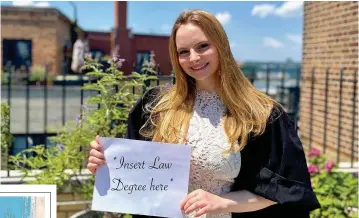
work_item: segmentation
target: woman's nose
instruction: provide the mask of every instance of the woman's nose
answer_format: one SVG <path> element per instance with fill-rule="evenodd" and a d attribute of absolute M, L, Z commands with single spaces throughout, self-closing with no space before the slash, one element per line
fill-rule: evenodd
<path fill-rule="evenodd" d="M 189 58 L 190 62 L 195 62 L 199 61 L 201 57 L 200 56 L 197 52 L 193 51 L 191 51 L 190 56 L 190 60 Z"/>

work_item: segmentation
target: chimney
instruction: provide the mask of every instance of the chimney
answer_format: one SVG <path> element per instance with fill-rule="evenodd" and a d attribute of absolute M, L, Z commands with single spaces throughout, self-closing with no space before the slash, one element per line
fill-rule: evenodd
<path fill-rule="evenodd" d="M 114 4 L 114 10 L 115 28 L 118 29 L 127 29 L 127 2 L 125 1 L 115 1 Z"/>
<path fill-rule="evenodd" d="M 132 41 L 129 37 L 130 31 L 127 27 L 127 1 L 114 1 L 114 28 L 111 35 L 111 49 L 113 55 L 119 55 L 120 57 L 126 59 L 121 68 L 126 74 L 132 72 L 132 65 L 133 61 L 132 52 Z"/>

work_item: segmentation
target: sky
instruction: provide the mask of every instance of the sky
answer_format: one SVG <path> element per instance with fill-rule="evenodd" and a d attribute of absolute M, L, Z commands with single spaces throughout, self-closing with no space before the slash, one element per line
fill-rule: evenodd
<path fill-rule="evenodd" d="M 151 34 L 169 35 L 173 24 L 179 13 L 186 9 L 202 9 L 214 14 L 222 24 L 230 41 L 232 53 L 237 61 L 284 61 L 289 58 L 297 62 L 301 62 L 302 50 L 303 8 L 303 2 L 292 1 L 288 2 L 276 2 L 244 1 L 240 2 L 228 1 L 158 1 L 154 2 L 146 1 L 131 1 L 127 3 L 127 24 L 134 34 L 138 33 Z M 95 31 L 110 31 L 114 24 L 114 1 L 74 1 L 77 11 L 78 23 L 82 29 Z M 1 2 L 1 5 L 6 5 L 36 7 L 49 7 L 56 8 L 72 20 L 74 19 L 74 9 L 69 1 L 22 1 L 5 2 Z"/>

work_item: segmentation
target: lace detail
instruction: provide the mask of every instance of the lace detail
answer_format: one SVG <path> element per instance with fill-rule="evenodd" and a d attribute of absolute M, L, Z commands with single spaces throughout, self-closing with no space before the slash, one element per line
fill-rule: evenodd
<path fill-rule="evenodd" d="M 191 166 L 189 182 L 189 193 L 197 189 L 201 189 L 217 195 L 230 192 L 231 187 L 240 170 L 241 162 L 241 157 L 239 152 L 233 153 L 226 155 L 221 154 L 229 145 L 227 137 L 224 130 L 223 123 L 226 108 L 219 95 L 213 92 L 208 92 L 197 89 L 193 115 L 190 121 L 187 139 L 187 144 L 192 147 L 191 160 Z M 224 213 L 217 215 L 203 215 L 202 218 L 206 217 L 207 218 L 230 218 L 232 213 Z M 195 213 L 193 212 L 187 217 L 194 217 Z"/>

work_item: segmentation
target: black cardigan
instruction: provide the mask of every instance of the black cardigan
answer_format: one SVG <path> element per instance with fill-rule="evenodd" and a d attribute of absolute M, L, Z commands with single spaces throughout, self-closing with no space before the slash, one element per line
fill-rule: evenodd
<path fill-rule="evenodd" d="M 294 127 L 293 123 L 285 112 L 281 108 L 277 108 L 277 110 L 273 110 L 268 120 L 265 131 L 262 135 L 255 137 L 250 137 L 246 146 L 241 152 L 241 169 L 232 187 L 232 191 L 243 190 L 247 190 L 253 193 L 278 203 L 258 211 L 243 213 L 232 213 L 232 217 L 245 218 L 257 218 L 261 217 L 268 218 L 288 217 L 292 218 L 296 217 L 300 218 L 309 217 L 309 212 L 320 207 L 319 203 L 312 188 L 307 166 L 305 155 L 299 138 Z M 142 98 L 138 100 L 131 110 L 129 116 L 126 138 L 138 140 L 151 140 L 140 136 L 139 130 L 148 117 L 148 113 L 144 111 L 144 105 L 151 103 L 158 94 L 161 89 L 157 87 L 146 92 Z M 134 218 L 149 217 L 141 215 L 133 215 Z"/>

